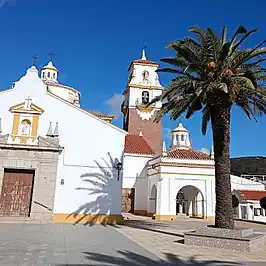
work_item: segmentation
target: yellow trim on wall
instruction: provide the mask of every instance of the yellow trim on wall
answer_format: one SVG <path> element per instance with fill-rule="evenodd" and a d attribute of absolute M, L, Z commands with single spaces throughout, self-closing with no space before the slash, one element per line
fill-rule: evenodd
<path fill-rule="evenodd" d="M 128 87 L 133 87 L 135 88 L 146 89 L 159 90 L 163 90 L 163 87 L 157 86 L 153 86 L 138 84 L 130 84 L 129 82 Z"/>
<path fill-rule="evenodd" d="M 160 221 L 170 221 L 175 220 L 177 216 L 175 215 L 160 215 L 156 214 L 155 216 L 155 220 Z"/>
<path fill-rule="evenodd" d="M 142 112 L 152 112 L 155 107 L 154 106 L 150 106 L 148 107 L 145 105 L 142 104 L 136 107 Z"/>
<path fill-rule="evenodd" d="M 123 224 L 123 219 L 122 215 L 114 214 L 108 214 L 110 215 L 104 214 L 70 214 L 54 213 L 53 216 L 53 221 L 56 223 L 73 223 L 78 224 L 76 223 L 83 224 L 104 224 L 102 225 L 111 224 Z"/>
<path fill-rule="evenodd" d="M 145 216 L 147 215 L 147 210 L 134 210 L 134 214 L 136 215 Z"/>
<path fill-rule="evenodd" d="M 31 136 L 32 136 L 36 137 L 37 135 L 38 129 L 39 119 L 39 115 L 33 115 L 32 123 L 32 127 Z"/>
<path fill-rule="evenodd" d="M 207 216 L 203 218 L 207 220 L 214 221 L 215 220 L 215 216 Z"/>
<path fill-rule="evenodd" d="M 20 120 L 20 113 L 14 113 L 13 119 L 12 134 L 13 135 L 17 135 L 18 133 L 19 124 Z"/>

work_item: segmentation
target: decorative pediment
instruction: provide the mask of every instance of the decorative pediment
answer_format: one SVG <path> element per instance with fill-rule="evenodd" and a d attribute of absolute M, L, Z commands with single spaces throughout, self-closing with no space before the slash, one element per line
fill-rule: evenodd
<path fill-rule="evenodd" d="M 27 97 L 24 102 L 15 105 L 10 107 L 10 110 L 13 114 L 13 124 L 9 142 L 16 144 L 26 144 L 37 145 L 38 127 L 39 123 L 39 119 L 44 110 L 40 107 L 33 103 L 31 98 Z"/>
<path fill-rule="evenodd" d="M 36 114 L 41 114 L 45 111 L 42 108 L 34 104 L 30 98 L 29 96 L 24 102 L 17 104 L 13 106 L 11 106 L 9 110 L 13 113 L 19 113 Z"/>

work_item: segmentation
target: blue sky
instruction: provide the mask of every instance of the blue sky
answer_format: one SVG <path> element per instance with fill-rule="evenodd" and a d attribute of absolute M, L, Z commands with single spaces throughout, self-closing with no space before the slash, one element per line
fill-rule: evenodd
<path fill-rule="evenodd" d="M 259 28 L 260 30 L 247 45 L 253 46 L 258 42 L 266 38 L 265 15 L 266 4 L 264 0 L 253 0 L 251 4 L 245 4 L 245 1 L 235 0 L 212 1 L 204 0 L 179 1 L 175 0 L 162 1 L 158 0 L 133 1 L 125 0 L 45 0 L 0 0 L 0 34 L 1 38 L 0 63 L 0 88 L 9 88 L 13 82 L 23 75 L 32 62 L 32 55 L 36 53 L 39 58 L 36 64 L 39 68 L 48 61 L 48 53 L 52 51 L 56 53 L 54 63 L 60 70 L 60 76 L 62 83 L 73 86 L 82 93 L 82 105 L 87 108 L 104 112 L 118 112 L 120 96 L 125 86 L 127 79 L 127 68 L 132 60 L 139 58 L 144 39 L 148 46 L 147 54 L 150 59 L 159 62 L 160 58 L 171 55 L 171 52 L 165 49 L 166 44 L 171 41 L 188 35 L 189 26 L 197 25 L 204 27 L 211 27 L 219 32 L 223 26 L 227 26 L 230 32 L 242 24 L 249 29 Z M 265 118 L 259 119 L 259 123 L 248 120 L 240 110 L 234 108 L 232 116 L 231 156 L 258 155 L 265 155 L 266 151 L 265 130 Z M 212 142 L 209 129 L 207 136 L 202 136 L 200 129 L 200 113 L 189 120 L 182 119 L 183 124 L 190 130 L 194 149 L 209 148 Z M 179 121 L 170 121 L 167 117 L 163 120 L 164 132 L 164 138 L 169 142 L 168 131 L 176 126 Z M 160 74 L 161 81 L 164 86 L 169 82 L 170 76 Z M 121 117 L 117 117 L 115 124 L 121 126 Z"/>

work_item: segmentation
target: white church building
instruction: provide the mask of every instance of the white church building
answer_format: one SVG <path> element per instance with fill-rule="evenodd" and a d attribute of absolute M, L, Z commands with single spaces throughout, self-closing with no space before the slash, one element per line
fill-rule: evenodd
<path fill-rule="evenodd" d="M 41 69 L 40 73 L 34 65 L 27 70 L 25 75 L 15 82 L 11 88 L 0 92 L 0 122 L 0 220 L 35 220 L 73 223 L 77 222 L 88 223 L 121 223 L 121 193 L 122 179 L 119 178 L 123 159 L 124 143 L 127 132 L 111 124 L 112 116 L 86 110 L 80 107 L 80 92 L 72 87 L 66 86 L 58 82 L 58 71 L 51 61 L 46 66 Z"/>
<path fill-rule="evenodd" d="M 214 154 L 206 154 L 202 152 L 193 150 L 191 143 L 189 132 L 181 123 L 172 132 L 172 141 L 169 151 L 166 150 L 165 143 L 162 147 L 162 123 L 153 123 L 153 118 L 161 106 L 160 102 L 146 108 L 145 104 L 155 97 L 161 94 L 163 89 L 160 83 L 157 73 L 158 64 L 147 59 L 144 51 L 140 60 L 133 61 L 129 68 L 129 78 L 127 86 L 124 92 L 124 101 L 121 106 L 124 114 L 124 129 L 129 133 L 126 137 L 124 155 L 123 189 L 122 194 L 122 212 L 132 212 L 136 214 L 152 216 L 157 220 L 173 220 L 180 216 L 185 216 L 209 219 L 213 219 L 215 215 L 215 189 Z M 257 220 L 266 221 L 266 214 L 259 204 L 260 199 L 266 196 L 265 184 L 248 180 L 231 174 L 231 181 L 232 193 L 237 198 L 238 204 L 235 209 L 235 217 L 241 219 Z M 252 199 L 245 200 L 244 194 L 252 194 Z"/>
<path fill-rule="evenodd" d="M 140 59 L 132 61 L 128 69 L 129 77 L 123 94 L 124 100 L 120 108 L 124 115 L 123 128 L 112 125 L 113 116 L 85 109 L 81 105 L 81 95 L 78 89 L 59 83 L 59 71 L 51 61 L 39 71 L 34 65 L 8 89 L 0 91 L 0 221 L 29 221 L 36 220 L 40 222 L 52 221 L 62 223 L 123 223 L 122 212 L 131 212 L 136 214 L 152 216 L 157 220 L 172 220 L 181 215 L 204 218 L 213 218 L 215 211 L 215 183 L 213 154 L 207 154 L 193 150 L 188 130 L 181 123 L 172 132 L 172 144 L 168 152 L 162 140 L 162 124 L 152 122 L 162 103 L 158 102 L 148 107 L 145 105 L 152 99 L 161 94 L 163 89 L 157 73 L 158 63 L 148 59 L 143 51 Z M 237 218 L 250 219 L 264 220 L 266 211 L 261 209 L 258 203 L 261 198 L 266 196 L 266 192 L 263 184 L 232 175 L 232 193 L 238 203 L 235 212 Z"/>

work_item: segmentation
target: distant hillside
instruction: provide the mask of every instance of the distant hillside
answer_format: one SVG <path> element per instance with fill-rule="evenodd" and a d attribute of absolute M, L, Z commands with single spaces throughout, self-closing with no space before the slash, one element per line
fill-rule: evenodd
<path fill-rule="evenodd" d="M 247 157 L 231 158 L 231 174 L 239 176 L 242 174 L 259 175 L 266 175 L 266 157 L 261 157 L 257 156 L 259 157 Z"/>

